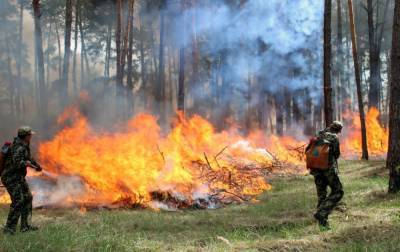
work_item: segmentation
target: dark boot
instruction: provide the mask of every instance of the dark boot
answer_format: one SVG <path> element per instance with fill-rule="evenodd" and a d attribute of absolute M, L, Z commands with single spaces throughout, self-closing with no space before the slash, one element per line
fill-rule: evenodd
<path fill-rule="evenodd" d="M 10 228 L 6 227 L 3 229 L 3 233 L 6 235 L 15 235 L 16 231 L 17 230 Z"/>
<path fill-rule="evenodd" d="M 20 231 L 22 232 L 37 231 L 38 229 L 38 227 L 30 225 L 30 221 L 32 214 L 32 197 L 29 190 L 28 191 L 27 196 L 27 200 L 21 212 L 21 227 Z"/>
<path fill-rule="evenodd" d="M 321 231 L 325 231 L 330 230 L 330 226 L 328 220 L 326 219 L 328 218 L 321 215 L 318 212 L 314 214 L 314 218 L 319 222 L 320 229 Z"/>
<path fill-rule="evenodd" d="M 38 231 L 39 229 L 38 227 L 29 225 L 27 226 L 21 227 L 20 231 L 23 232 Z"/>
<path fill-rule="evenodd" d="M 5 227 L 4 226 L 3 232 L 6 234 L 15 234 L 18 222 L 20 216 L 20 212 L 16 209 L 12 207 L 11 206 L 10 210 Z"/>

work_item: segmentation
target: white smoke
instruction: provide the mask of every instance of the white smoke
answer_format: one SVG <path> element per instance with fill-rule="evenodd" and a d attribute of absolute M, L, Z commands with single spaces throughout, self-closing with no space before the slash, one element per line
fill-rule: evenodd
<path fill-rule="evenodd" d="M 186 37 L 181 37 L 181 23 L 177 28 L 177 43 L 185 43 L 189 48 L 194 34 L 191 28 L 191 16 L 197 18 L 196 36 L 200 40 L 202 53 L 214 55 L 223 51 L 229 51 L 227 61 L 224 65 L 226 76 L 236 88 L 244 88 L 249 72 L 264 79 L 264 89 L 272 92 L 283 86 L 294 90 L 300 88 L 320 86 L 322 71 L 322 34 L 323 12 L 323 0 L 249 0 L 241 6 L 229 6 L 220 2 L 211 6 L 202 6 L 187 10 L 184 14 L 187 20 Z M 291 73 L 291 69 L 296 69 L 296 76 Z M 319 90 L 312 93 L 319 96 Z"/>

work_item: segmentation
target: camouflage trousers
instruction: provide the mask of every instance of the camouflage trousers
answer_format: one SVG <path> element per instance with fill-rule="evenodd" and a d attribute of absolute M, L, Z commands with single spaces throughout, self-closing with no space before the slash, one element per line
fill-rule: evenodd
<path fill-rule="evenodd" d="M 32 200 L 33 198 L 31 192 L 27 183 L 25 179 L 24 180 L 8 183 L 3 183 L 5 186 L 10 196 L 12 202 L 10 206 L 10 210 L 8 216 L 5 228 L 15 231 L 18 223 L 19 218 L 21 217 L 21 229 L 29 226 L 29 222 L 32 214 Z"/>
<path fill-rule="evenodd" d="M 333 168 L 325 170 L 312 170 L 311 173 L 314 177 L 317 191 L 318 200 L 317 213 L 324 218 L 327 219 L 329 215 L 339 202 L 342 198 L 344 193 L 342 185 L 337 173 L 336 169 Z M 329 196 L 327 189 L 329 186 L 331 190 Z"/>

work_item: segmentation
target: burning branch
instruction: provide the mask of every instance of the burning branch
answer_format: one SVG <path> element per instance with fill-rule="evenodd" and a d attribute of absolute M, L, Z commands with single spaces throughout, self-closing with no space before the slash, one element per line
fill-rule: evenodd
<path fill-rule="evenodd" d="M 217 159 L 219 155 L 221 155 L 228 147 L 229 146 L 225 146 L 221 151 L 216 154 L 214 158 Z"/>
<path fill-rule="evenodd" d="M 159 146 L 157 143 L 157 147 L 158 151 L 160 154 L 163 160 L 164 164 L 166 163 L 165 156 L 164 158 L 164 153 L 161 151 Z"/>
<path fill-rule="evenodd" d="M 213 170 L 207 156 L 205 152 L 203 153 L 208 166 L 210 170 Z"/>

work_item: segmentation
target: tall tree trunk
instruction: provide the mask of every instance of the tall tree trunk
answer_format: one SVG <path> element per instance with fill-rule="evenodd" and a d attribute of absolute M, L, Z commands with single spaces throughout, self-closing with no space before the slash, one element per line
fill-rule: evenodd
<path fill-rule="evenodd" d="M 379 108 L 380 88 L 380 71 L 379 67 L 380 57 L 379 59 L 380 53 L 377 47 L 377 43 L 375 26 L 374 21 L 374 10 L 372 0 L 367 0 L 368 27 L 369 47 L 369 54 L 370 76 L 370 84 L 368 96 L 369 103 L 369 108 L 376 107 L 374 108 Z"/>
<path fill-rule="evenodd" d="M 391 53 L 389 49 L 386 53 L 386 57 L 387 61 L 386 60 L 387 70 L 387 74 L 388 84 L 386 88 L 386 95 L 387 93 L 385 105 L 386 116 L 386 120 L 384 120 L 384 127 L 387 128 L 388 128 L 389 122 L 389 118 L 390 94 L 390 89 L 391 71 Z"/>
<path fill-rule="evenodd" d="M 305 122 L 304 134 L 308 136 L 316 135 L 315 134 L 315 130 L 314 128 L 312 119 L 310 115 L 312 114 L 313 104 L 312 99 L 310 95 L 310 91 L 309 88 L 304 88 L 302 96 L 304 100 L 304 112 L 303 116 L 305 116 L 304 120 Z"/>
<path fill-rule="evenodd" d="M 50 50 L 47 50 L 46 53 L 46 84 L 49 89 L 50 86 L 50 65 L 51 67 L 50 58 Z M 51 41 L 52 27 L 52 23 L 50 23 L 49 28 L 49 30 L 47 40 L 47 47 L 49 48 Z"/>
<path fill-rule="evenodd" d="M 78 20 L 80 4 L 80 0 L 76 0 L 75 9 L 75 16 L 74 35 L 74 44 L 73 63 L 72 75 L 73 81 L 73 93 L 76 94 L 78 90 L 77 80 L 76 71 L 77 54 L 78 42 Z"/>
<path fill-rule="evenodd" d="M 133 34 L 134 28 L 133 30 L 134 12 L 134 0 L 129 0 L 129 15 L 128 13 L 129 21 L 129 40 L 127 64 L 127 92 L 128 104 L 129 108 L 128 113 L 131 115 L 133 112 L 134 106 L 133 87 L 134 89 L 133 80 Z"/>
<path fill-rule="evenodd" d="M 379 33 L 379 36 L 377 36 L 377 49 L 379 53 L 380 54 L 382 46 L 383 36 L 385 30 L 386 24 L 386 19 L 389 7 L 389 2 L 390 4 L 391 0 L 386 0 L 384 10 L 383 18 Z M 388 103 L 388 99 L 386 96 L 386 100 L 383 102 L 381 101 L 380 111 L 381 111 L 380 120 L 385 126 L 387 122 L 388 121 L 383 119 L 384 115 L 387 115 L 387 108 L 386 104 Z M 381 74 L 380 77 L 380 97 L 382 101 L 383 97 L 382 90 L 383 92 Z M 381 73 L 382 62 L 383 61 L 379 60 L 379 73 Z M 390 80 L 389 76 L 390 78 L 389 72 L 391 71 L 387 71 L 387 76 L 389 81 Z M 386 66 L 390 65 L 388 64 L 390 63 L 386 62 Z M 390 68 L 390 67 L 391 66 L 387 67 Z M 388 116 L 385 117 L 388 118 Z"/>
<path fill-rule="evenodd" d="M 276 95 L 275 96 L 275 101 L 276 119 L 276 131 L 277 135 L 282 136 L 284 132 L 283 128 L 284 112 L 284 96 L 283 91 L 278 91 Z"/>
<path fill-rule="evenodd" d="M 53 21 L 55 24 L 56 34 L 57 38 L 58 52 L 58 64 L 59 80 L 63 79 L 62 78 L 62 63 L 61 46 L 61 41 L 59 31 L 58 24 L 56 19 L 53 20 Z"/>
<path fill-rule="evenodd" d="M 110 77 L 110 60 L 111 50 L 112 32 L 112 27 L 110 23 L 107 28 L 107 32 L 106 47 L 105 64 L 104 73 L 104 77 L 108 82 L 108 78 Z"/>
<path fill-rule="evenodd" d="M 337 0 L 337 60 L 336 64 L 337 72 L 338 87 L 337 98 L 338 103 L 337 107 L 338 111 L 337 112 L 339 121 L 340 120 L 342 120 L 342 115 L 345 108 L 346 98 L 347 100 L 346 94 L 345 81 L 344 74 L 345 76 L 344 69 L 344 62 L 345 62 L 343 50 L 343 40 L 342 17 L 342 5 L 341 0 Z"/>
<path fill-rule="evenodd" d="M 116 40 L 116 75 L 117 95 L 118 95 L 122 96 L 123 92 L 123 78 L 122 67 L 121 63 L 122 63 L 121 59 L 122 53 L 122 44 L 121 40 L 122 26 L 122 0 L 117 0 L 116 5 L 116 32 L 115 30 L 116 36 L 115 34 Z M 122 97 L 120 97 L 116 99 L 120 99 Z"/>
<path fill-rule="evenodd" d="M 165 23 L 165 9 L 164 11 L 165 4 L 165 0 L 163 0 L 160 6 L 160 25 L 159 42 L 160 40 L 159 49 L 159 59 L 158 64 L 159 62 L 158 73 L 158 77 L 156 89 L 156 102 L 158 106 L 156 106 L 158 111 L 155 112 L 161 113 L 160 114 L 160 121 L 162 125 L 165 121 L 164 108 L 165 84 L 164 63 L 164 43 L 165 35 L 164 37 Z"/>
<path fill-rule="evenodd" d="M 185 109 L 185 57 L 185 41 L 181 41 L 180 47 L 179 50 L 179 74 L 178 95 L 178 110 L 184 113 Z M 186 22 L 185 18 L 185 14 L 183 14 L 182 21 L 181 20 L 182 30 L 182 36 L 184 39 L 186 35 L 185 26 L 185 22 Z M 183 0 L 182 8 L 182 12 L 186 11 L 185 10 L 185 0 Z"/>
<path fill-rule="evenodd" d="M 391 63 L 390 98 L 390 110 L 389 114 L 390 118 L 389 125 L 389 145 L 387 159 L 387 167 L 390 171 L 389 188 L 389 193 L 395 193 L 400 191 L 400 117 L 400 43 L 400 0 L 396 0 L 395 5 L 393 23 L 392 48 Z"/>
<path fill-rule="evenodd" d="M 291 90 L 287 89 L 289 88 L 284 88 L 285 106 L 285 118 L 286 128 L 287 130 L 291 128 L 292 120 L 292 95 Z"/>
<path fill-rule="evenodd" d="M 69 70 L 71 51 L 71 40 L 72 18 L 72 0 L 66 0 L 65 23 L 65 27 L 64 48 L 64 52 L 63 73 L 61 85 L 59 89 L 59 99 L 61 108 L 63 108 L 67 105 L 68 101 Z"/>
<path fill-rule="evenodd" d="M 124 53 L 123 46 L 122 35 L 123 11 L 123 0 L 116 0 L 116 29 L 115 33 L 116 45 L 116 113 L 117 119 L 122 119 L 125 115 L 125 105 L 124 107 L 126 97 L 125 96 L 126 91 L 123 84 L 123 60 L 122 58 Z"/>
<path fill-rule="evenodd" d="M 22 0 L 19 7 L 20 11 L 19 20 L 19 27 L 18 46 L 17 59 L 16 63 L 17 71 L 16 95 L 15 99 L 16 107 L 16 111 L 19 118 L 22 114 L 22 98 L 23 100 L 21 93 L 22 73 L 22 64 L 23 34 L 23 24 L 24 8 Z"/>
<path fill-rule="evenodd" d="M 139 14 L 139 26 L 140 40 L 139 44 L 140 56 L 141 79 L 142 83 L 141 87 L 143 99 L 143 103 L 145 108 L 147 108 L 147 93 L 145 92 L 147 87 L 146 79 L 146 65 L 145 60 L 144 41 L 144 32 L 142 23 L 143 19 L 142 14 Z M 140 13 L 142 13 L 141 10 Z"/>
<path fill-rule="evenodd" d="M 358 105 L 360 117 L 361 130 L 362 140 L 362 159 L 368 160 L 369 156 L 368 155 L 367 138 L 366 131 L 365 117 L 363 99 L 362 95 L 361 80 L 359 67 L 357 50 L 356 37 L 354 18 L 353 11 L 353 7 L 352 0 L 348 0 L 349 12 L 349 16 L 350 26 L 352 41 L 353 55 L 355 74 L 356 83 L 357 89 Z"/>
<path fill-rule="evenodd" d="M 124 79 L 125 71 L 125 66 L 128 53 L 129 44 L 129 40 L 132 23 L 131 21 L 131 17 L 133 17 L 133 7 L 131 0 L 129 0 L 128 7 L 128 13 L 127 17 L 126 26 L 123 33 L 122 49 L 121 60 L 121 66 L 122 76 L 122 80 Z"/>
<path fill-rule="evenodd" d="M 353 95 L 352 87 L 350 79 L 351 75 L 350 72 L 352 71 L 350 61 L 351 56 L 350 43 L 351 37 L 351 33 L 350 31 L 345 33 L 345 37 L 346 41 L 345 46 L 345 54 L 344 54 L 346 70 L 345 72 L 346 74 L 345 79 L 346 77 L 346 99 L 347 99 L 343 104 L 345 112 L 346 111 L 351 111 L 354 98 Z M 345 17 L 345 24 L 349 26 L 350 26 L 349 17 L 349 15 L 344 15 Z"/>
<path fill-rule="evenodd" d="M 200 112 L 198 108 L 204 107 L 199 103 L 203 102 L 197 97 L 204 97 L 204 89 L 198 85 L 201 85 L 200 81 L 199 70 L 199 66 L 200 58 L 198 45 L 197 32 L 197 15 L 196 8 L 197 0 L 192 0 L 191 4 L 192 32 L 191 40 L 192 54 L 192 76 L 189 89 L 191 92 L 190 96 L 192 97 L 193 101 L 193 107 L 199 111 L 196 112 Z M 189 0 L 184 0 L 187 2 Z"/>
<path fill-rule="evenodd" d="M 185 77 L 185 51 L 184 46 L 181 46 L 179 50 L 179 76 L 178 95 L 178 110 L 184 112 L 185 108 L 185 83 L 184 85 Z"/>
<path fill-rule="evenodd" d="M 80 33 L 81 49 L 81 61 L 80 59 L 81 67 L 81 86 L 82 86 L 87 82 L 87 78 L 90 74 L 90 71 L 88 59 L 86 48 L 84 32 L 83 27 L 83 20 L 81 12 L 81 8 L 79 8 L 79 13 L 78 18 L 79 16 L 79 20 L 78 24 Z"/>
<path fill-rule="evenodd" d="M 15 98 L 15 85 L 14 76 L 12 70 L 12 65 L 11 52 L 9 40 L 7 37 L 5 40 L 6 47 L 7 69 L 7 73 L 9 84 L 10 101 L 9 105 L 10 103 L 11 116 L 12 114 L 13 118 L 16 118 L 14 102 Z"/>
<path fill-rule="evenodd" d="M 82 34 L 83 34 L 82 27 L 82 20 L 80 12 L 79 15 L 79 25 L 81 45 L 80 60 L 80 83 L 82 87 L 85 83 L 86 76 L 85 72 L 84 55 L 84 42 Z"/>
<path fill-rule="evenodd" d="M 332 4 L 332 0 L 325 0 L 324 23 L 324 101 L 325 123 L 328 127 L 333 121 L 333 110 L 332 97 L 331 74 L 331 50 L 332 52 L 331 45 L 331 18 Z"/>
<path fill-rule="evenodd" d="M 39 111 L 40 117 L 42 121 L 42 125 L 43 129 L 47 126 L 47 93 L 45 83 L 44 64 L 42 35 L 40 19 L 41 14 L 40 7 L 40 0 L 33 0 L 32 3 L 34 14 L 35 38 L 35 51 L 37 62 L 38 79 L 39 93 Z"/>

